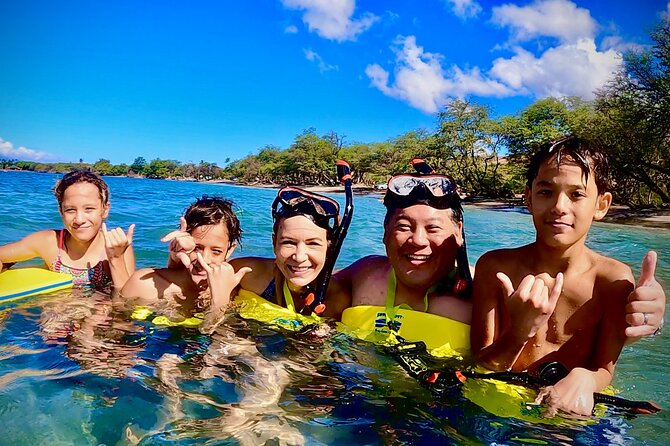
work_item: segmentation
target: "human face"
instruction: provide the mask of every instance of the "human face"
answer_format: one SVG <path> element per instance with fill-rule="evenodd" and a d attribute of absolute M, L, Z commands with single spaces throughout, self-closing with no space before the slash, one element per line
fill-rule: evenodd
<path fill-rule="evenodd" d="M 200 263 L 197 258 L 197 253 L 201 254 L 205 262 L 210 266 L 219 265 L 227 261 L 237 245 L 230 245 L 226 225 L 222 222 L 215 225 L 205 225 L 194 228 L 190 233 L 194 240 L 195 248 L 189 255 L 191 261 L 191 265 L 189 269 L 192 281 L 198 286 L 203 287 L 207 287 L 207 273 Z"/>
<path fill-rule="evenodd" d="M 451 209 L 437 209 L 424 204 L 418 204 L 402 209 L 396 209 L 385 227 L 384 239 L 387 255 L 399 281 L 408 286 L 421 289 L 426 289 L 436 284 L 455 267 L 457 250 L 463 243 L 461 222 L 453 222 Z"/>
<path fill-rule="evenodd" d="M 328 246 L 327 233 L 325 229 L 318 226 L 308 218 L 302 215 L 296 215 L 279 221 L 277 228 L 277 233 L 273 236 L 274 250 L 276 257 L 276 265 L 293 289 L 304 287 L 314 281 L 322 270 L 326 260 Z"/>
<path fill-rule="evenodd" d="M 65 228 L 74 239 L 84 243 L 91 242 L 98 234 L 102 225 L 103 220 L 107 217 L 109 209 L 109 205 L 103 203 L 100 197 L 100 192 L 97 186 L 91 183 L 85 182 L 80 182 L 70 186 L 64 191 L 62 201 L 60 205 L 60 211 L 63 223 Z"/>
<path fill-rule="evenodd" d="M 559 166 L 556 162 L 556 157 L 547 159 L 540 167 L 537 176 L 533 181 L 531 189 L 526 189 L 526 197 L 536 230 L 536 240 L 552 247 L 569 247 L 580 241 L 583 243 L 593 220 L 599 220 L 603 218 L 610 206 L 612 197 L 610 193 L 598 194 L 593 172 L 588 176 L 587 183 L 580 166 L 568 159 L 562 159 Z"/>

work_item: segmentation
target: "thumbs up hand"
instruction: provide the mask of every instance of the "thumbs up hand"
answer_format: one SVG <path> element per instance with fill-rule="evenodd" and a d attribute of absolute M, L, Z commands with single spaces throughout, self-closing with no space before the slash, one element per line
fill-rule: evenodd
<path fill-rule="evenodd" d="M 628 303 L 626 307 L 626 321 L 630 326 L 626 328 L 625 333 L 628 338 L 634 338 L 652 335 L 662 328 L 666 303 L 666 299 L 664 291 L 660 284 L 656 281 L 655 272 L 657 261 L 657 253 L 653 251 L 649 251 L 643 260 L 640 277 L 634 290 L 630 294 L 628 298 Z"/>

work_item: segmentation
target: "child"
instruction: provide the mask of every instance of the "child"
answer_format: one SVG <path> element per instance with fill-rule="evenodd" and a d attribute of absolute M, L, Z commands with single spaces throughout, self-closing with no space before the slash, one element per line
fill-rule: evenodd
<path fill-rule="evenodd" d="M 553 144 L 544 145 L 532 158 L 527 174 L 526 198 L 536 231 L 534 243 L 518 248 L 493 251 L 483 255 L 476 265 L 473 295 L 472 350 L 480 362 L 493 370 L 536 371 L 543 363 L 558 361 L 568 368 L 569 374 L 553 386 L 548 387 L 540 393 L 537 400 L 547 402 L 551 411 L 561 410 L 582 415 L 590 415 L 594 407 L 593 392 L 600 391 L 611 383 L 616 361 L 625 342 L 625 308 L 629 294 L 634 291 L 633 278 L 630 268 L 620 262 L 596 253 L 584 245 L 591 223 L 605 217 L 613 197 L 606 189 L 608 167 L 604 153 L 584 140 L 574 137 L 566 137 Z"/>
<path fill-rule="evenodd" d="M 104 222 L 108 215 L 110 207 L 108 186 L 97 174 L 82 170 L 77 170 L 64 175 L 54 188 L 64 228 L 57 230 L 45 230 L 33 233 L 18 241 L 0 247 L 0 271 L 3 264 L 41 257 L 47 266 L 53 271 L 71 274 L 77 287 L 105 288 L 111 280 L 115 288 L 120 289 L 128 278 L 134 272 L 135 264 L 134 254 L 131 245 L 135 224 L 130 226 L 127 234 L 120 228 L 108 231 Z"/>
<path fill-rule="evenodd" d="M 184 215 L 180 220 L 180 228 L 164 237 L 165 242 L 178 237 L 191 241 L 192 247 L 186 252 L 181 253 L 188 261 L 187 267 L 154 269 L 148 268 L 138 270 L 130 278 L 121 291 L 123 298 L 129 299 L 138 304 L 161 308 L 161 312 L 173 319 L 183 319 L 191 317 L 197 313 L 206 312 L 213 318 L 207 318 L 206 322 L 217 317 L 219 312 L 227 307 L 229 295 L 250 268 L 243 268 L 236 273 L 227 261 L 234 251 L 241 236 L 239 221 L 232 208 L 232 201 L 204 195 L 187 208 Z"/>

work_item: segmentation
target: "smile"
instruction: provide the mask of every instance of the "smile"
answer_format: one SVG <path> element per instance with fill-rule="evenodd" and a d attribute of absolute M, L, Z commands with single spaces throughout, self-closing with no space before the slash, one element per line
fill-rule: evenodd
<path fill-rule="evenodd" d="M 287 265 L 290 271 L 296 274 L 299 274 L 304 273 L 312 269 L 312 267 L 310 266 L 297 266 Z"/>

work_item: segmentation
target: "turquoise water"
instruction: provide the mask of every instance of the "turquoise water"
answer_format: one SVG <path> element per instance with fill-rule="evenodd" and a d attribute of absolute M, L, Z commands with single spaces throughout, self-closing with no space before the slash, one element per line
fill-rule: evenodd
<path fill-rule="evenodd" d="M 284 442 L 290 444 L 538 444 L 668 444 L 663 436 L 670 428 L 670 396 L 666 391 L 668 333 L 626 347 L 618 364 L 615 385 L 630 399 L 652 399 L 667 410 L 655 415 L 627 419 L 612 413 L 589 427 L 566 422 L 560 428 L 491 416 L 455 392 L 438 400 L 415 382 L 379 349 L 366 344 L 353 342 L 342 336 L 285 336 L 232 315 L 226 328 L 209 338 L 189 330 L 161 328 L 130 321 L 126 314 L 117 312 L 103 293 L 67 293 L 26 299 L 0 309 L 0 444 L 253 444 Z M 125 227 L 136 222 L 135 247 L 139 267 L 165 264 L 166 250 L 159 237 L 177 227 L 179 215 L 192 200 L 203 193 L 223 195 L 235 201 L 244 231 L 242 247 L 235 255 L 271 255 L 269 206 L 277 191 L 224 185 L 123 178 L 106 178 L 112 191 L 112 208 L 108 225 Z M 60 227 L 60 220 L 51 190 L 57 175 L 0 171 L 0 244 L 14 241 L 35 230 Z M 660 259 L 657 276 L 667 289 L 670 284 L 670 231 L 596 223 L 588 242 L 593 249 L 628 263 L 637 274 L 644 252 L 657 249 Z M 483 252 L 496 247 L 515 246 L 532 241 L 533 234 L 529 216 L 521 212 L 465 209 L 469 257 L 473 264 Z M 339 268 L 364 255 L 381 253 L 383 206 L 376 196 L 356 196 L 356 213 L 338 263 Z M 332 196 L 343 203 L 343 195 Z"/>

